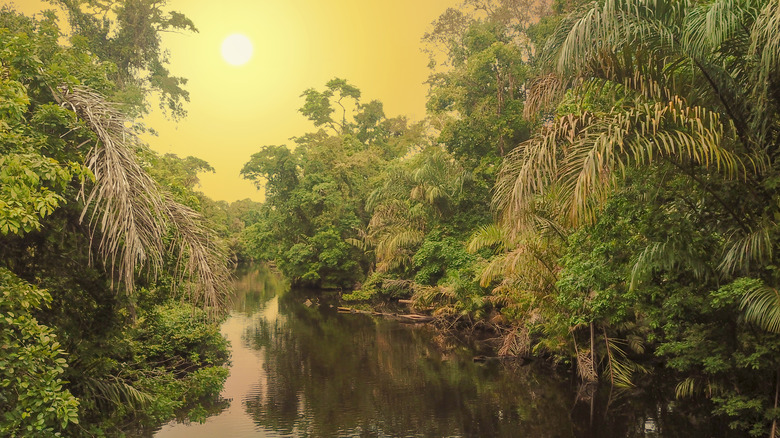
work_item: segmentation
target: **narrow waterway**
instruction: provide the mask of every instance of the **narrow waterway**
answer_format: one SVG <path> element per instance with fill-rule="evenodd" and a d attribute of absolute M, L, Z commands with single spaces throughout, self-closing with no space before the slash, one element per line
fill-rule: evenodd
<path fill-rule="evenodd" d="M 201 424 L 168 423 L 155 434 L 156 438 L 257 437 L 658 437 L 694 436 L 688 427 L 672 427 L 676 421 L 669 413 L 670 407 L 647 397 L 613 395 L 595 398 L 568 377 L 542 363 L 522 363 L 515 361 L 473 362 L 474 351 L 424 326 L 413 326 L 363 315 L 339 314 L 327 304 L 319 304 L 313 293 L 289 290 L 282 278 L 262 267 L 239 275 L 233 310 L 221 329 L 232 345 L 232 364 L 222 395 L 225 408 Z"/>

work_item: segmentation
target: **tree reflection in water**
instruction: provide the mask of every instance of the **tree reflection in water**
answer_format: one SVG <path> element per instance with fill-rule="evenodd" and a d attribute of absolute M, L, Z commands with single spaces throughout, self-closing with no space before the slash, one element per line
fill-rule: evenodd
<path fill-rule="evenodd" d="M 263 267 L 239 275 L 233 313 L 225 326 L 233 340 L 234 360 L 223 397 L 232 399 L 232 406 L 217 418 L 209 419 L 203 429 L 191 428 L 176 436 L 174 428 L 162 436 L 206 437 L 215 430 L 226 432 L 228 427 L 233 437 L 291 436 L 300 437 L 372 436 L 467 437 L 657 437 L 724 436 L 724 429 L 694 431 L 688 418 L 661 402 L 659 386 L 653 394 L 634 392 L 581 391 L 569 376 L 555 371 L 542 361 L 525 365 L 517 361 L 472 362 L 474 351 L 423 326 L 411 326 L 363 315 L 339 314 L 327 304 L 307 306 L 302 303 L 319 295 L 317 291 L 291 291 L 280 277 Z"/>
<path fill-rule="evenodd" d="M 444 360 L 432 341 L 432 332 L 422 328 L 413 328 L 389 321 L 356 315 L 339 315 L 326 309 L 308 308 L 299 304 L 302 297 L 290 292 L 279 300 L 280 316 L 277 320 L 260 322 L 250 333 L 254 348 L 263 349 L 268 392 L 246 401 L 246 409 L 260 426 L 283 433 L 304 436 L 454 436 L 516 436 L 519 426 L 534 436 L 566 436 L 572 434 L 571 425 L 551 416 L 551 412 L 567 413 L 572 407 L 565 396 L 567 384 L 550 373 L 545 373 L 533 367 L 516 367 L 512 373 L 499 366 L 473 365 L 469 351 L 450 352 L 450 360 Z M 560 388 L 548 392 L 547 387 Z"/>

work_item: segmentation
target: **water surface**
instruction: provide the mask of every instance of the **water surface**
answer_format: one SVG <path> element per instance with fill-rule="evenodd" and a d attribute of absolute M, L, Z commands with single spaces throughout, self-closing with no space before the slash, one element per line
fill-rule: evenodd
<path fill-rule="evenodd" d="M 249 437 L 658 437 L 696 436 L 688 425 L 681 425 L 670 404 L 658 401 L 652 394 L 610 394 L 593 396 L 591 388 L 582 388 L 568 374 L 553 370 L 548 364 L 511 361 L 473 362 L 474 350 L 425 326 L 414 326 L 358 314 L 340 314 L 324 302 L 318 300 L 315 292 L 290 291 L 282 279 L 265 268 L 257 268 L 238 276 L 235 306 L 221 330 L 232 344 L 232 365 L 222 395 L 229 406 L 200 424 L 168 423 L 154 435 L 159 438 Z"/>

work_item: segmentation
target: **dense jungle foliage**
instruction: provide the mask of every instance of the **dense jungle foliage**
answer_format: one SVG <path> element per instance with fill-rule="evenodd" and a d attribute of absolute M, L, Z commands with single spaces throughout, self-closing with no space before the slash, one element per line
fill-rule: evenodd
<path fill-rule="evenodd" d="M 213 201 L 194 191 L 198 172 L 212 169 L 200 159 L 156 155 L 137 139 L 137 134 L 146 130 L 141 121 L 154 95 L 174 117 L 184 116 L 184 80 L 170 75 L 160 45 L 159 30 L 195 31 L 193 24 L 179 13 L 164 10 L 164 1 L 64 1 L 53 2 L 67 12 L 69 27 L 58 21 L 52 11 L 30 19 L 5 6 L 0 9 L 0 435 L 5 437 L 114 436 L 129 428 L 152 427 L 177 416 L 196 420 L 206 417 L 227 375 L 228 347 L 218 328 L 229 283 L 228 263 L 240 257 L 235 236 L 253 216 L 251 200 L 229 204 Z"/>
<path fill-rule="evenodd" d="M 197 31 L 193 22 L 158 1 L 57 0 L 68 16 L 67 27 L 48 12 L 33 20 L 3 6 L 0 17 L 0 434 L 6 436 L 101 436 L 132 427 L 152 426 L 175 416 L 203 419 L 226 376 L 227 346 L 214 325 L 223 313 L 230 260 L 271 260 L 296 285 L 341 289 L 344 299 L 374 304 L 402 298 L 458 327 L 483 327 L 501 334 L 498 355 L 540 356 L 575 370 L 581 380 L 641 391 L 653 375 L 676 382 L 677 409 L 689 411 L 691 418 L 724 423 L 733 436 L 777 436 L 780 386 L 780 274 L 774 258 L 780 243 L 780 3 L 776 0 L 639 0 L 555 1 L 550 7 L 517 0 L 466 0 L 460 8 L 445 11 L 422 39 L 431 65 L 428 117 L 420 123 L 386 115 L 380 101 L 363 102 L 360 89 L 342 77 L 303 92 L 300 113 L 311 121 L 315 131 L 295 137 L 293 145 L 262 146 L 241 172 L 266 192 L 264 204 L 215 202 L 196 192 L 198 172 L 212 170 L 202 159 L 157 155 L 136 139 L 152 100 L 159 100 L 172 118 L 185 116 L 186 80 L 170 75 L 158 31 Z"/>
<path fill-rule="evenodd" d="M 773 0 L 611 0 L 559 2 L 535 12 L 529 2 L 467 0 L 461 8 L 444 11 L 423 39 L 432 58 L 427 120 L 417 123 L 386 116 L 379 101 L 363 103 L 359 88 L 340 78 L 304 92 L 301 111 L 318 130 L 297 137 L 293 146 L 265 146 L 244 166 L 243 175 L 266 190 L 258 221 L 244 230 L 243 239 L 251 256 L 274 261 L 295 284 L 344 290 L 344 299 L 376 303 L 403 297 L 451 322 L 488 327 L 503 335 L 498 354 L 542 356 L 573 367 L 583 381 L 599 381 L 622 388 L 641 387 L 649 374 L 676 381 L 677 408 L 726 424 L 735 435 L 776 436 L 780 382 L 780 278 L 774 257 L 780 242 L 780 170 L 780 2 Z"/>

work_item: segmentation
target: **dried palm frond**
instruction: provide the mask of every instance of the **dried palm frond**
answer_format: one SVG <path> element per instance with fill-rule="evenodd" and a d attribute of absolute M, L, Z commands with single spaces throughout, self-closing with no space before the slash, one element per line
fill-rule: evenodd
<path fill-rule="evenodd" d="M 88 216 L 93 240 L 99 234 L 98 251 L 112 271 L 112 281 L 120 281 L 129 295 L 135 290 L 135 276 L 140 269 L 147 268 L 154 276 L 162 269 L 166 250 L 177 250 L 175 274 L 179 280 L 189 279 L 198 285 L 190 289 L 190 298 L 213 312 L 221 308 L 230 286 L 226 257 L 214 234 L 202 224 L 198 213 L 172 200 L 147 173 L 138 161 L 134 148 L 138 147 L 139 141 L 132 131 L 127 118 L 101 95 L 85 87 L 63 88 L 52 90 L 59 103 L 73 110 L 99 139 L 86 156 L 86 164 L 95 176 L 95 181 L 87 195 L 87 187 L 83 185 L 80 194 L 85 204 L 81 217 L 82 222 Z M 173 230 L 172 247 L 165 248 L 165 238 Z"/>
<path fill-rule="evenodd" d="M 498 356 L 512 356 L 523 357 L 528 355 L 531 350 L 531 342 L 529 330 L 523 326 L 514 329 L 504 336 L 503 335 L 502 344 L 498 351 Z"/>
<path fill-rule="evenodd" d="M 598 375 L 596 371 L 590 350 L 582 349 L 577 352 L 577 372 L 583 382 L 596 382 L 598 379 Z"/>
<path fill-rule="evenodd" d="M 524 117 L 529 120 L 537 113 L 548 109 L 562 98 L 570 84 L 563 81 L 560 76 L 554 73 L 550 73 L 534 79 L 529 83 L 524 109 Z"/>
<path fill-rule="evenodd" d="M 174 226 L 175 237 L 173 243 L 179 257 L 178 262 L 175 266 L 176 274 L 180 281 L 191 278 L 196 283 L 189 286 L 189 296 L 192 301 L 200 304 L 206 309 L 217 311 L 224 308 L 231 281 L 231 277 L 226 263 L 228 256 L 225 248 L 217 239 L 216 235 L 202 223 L 202 218 L 199 213 L 167 197 L 169 218 Z"/>
<path fill-rule="evenodd" d="M 400 279 L 387 278 L 382 281 L 382 289 L 401 289 L 411 291 L 413 291 L 415 284 L 412 280 Z"/>

